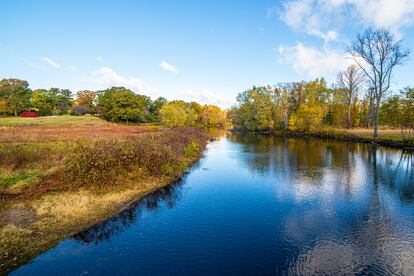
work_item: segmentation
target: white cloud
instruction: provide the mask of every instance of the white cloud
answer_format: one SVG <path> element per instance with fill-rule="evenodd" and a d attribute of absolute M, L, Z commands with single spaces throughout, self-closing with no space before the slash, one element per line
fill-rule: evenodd
<path fill-rule="evenodd" d="M 70 65 L 69 68 L 70 69 L 74 71 L 78 69 L 76 66 Z"/>
<path fill-rule="evenodd" d="M 181 98 L 186 101 L 193 101 L 197 102 L 201 104 L 209 104 L 216 105 L 222 108 L 227 108 L 234 104 L 236 100 L 232 99 L 228 99 L 220 96 L 214 93 L 213 93 L 206 89 L 187 89 L 185 94 L 181 95 L 180 99 Z"/>
<path fill-rule="evenodd" d="M 395 33 L 399 34 L 401 28 L 409 26 L 414 24 L 414 0 L 289 0 L 284 2 L 281 17 L 284 22 L 295 30 L 303 31 L 310 35 L 313 35 L 328 40 L 335 40 L 338 36 L 338 32 L 343 26 L 357 23 L 364 25 L 389 28 Z"/>
<path fill-rule="evenodd" d="M 105 60 L 100 56 L 97 56 L 96 59 L 97 61 L 102 62 Z"/>
<path fill-rule="evenodd" d="M 102 67 L 94 72 L 93 73 L 93 77 L 91 81 L 98 84 L 103 85 L 107 87 L 114 86 L 123 86 L 136 92 L 141 93 L 151 93 L 155 89 L 145 83 L 141 79 L 134 77 L 128 78 L 120 75 L 112 69 L 108 67 Z"/>
<path fill-rule="evenodd" d="M 414 0 L 348 0 L 348 2 L 352 3 L 357 9 L 361 17 L 366 23 L 371 24 L 377 27 L 384 27 L 389 28 L 393 31 L 397 33 L 403 27 L 409 26 L 414 24 Z"/>
<path fill-rule="evenodd" d="M 48 57 L 43 57 L 42 56 L 41 61 L 49 65 L 55 69 L 60 69 L 61 67 L 62 66 Z"/>
<path fill-rule="evenodd" d="M 311 47 L 306 46 L 301 43 L 298 43 L 293 46 L 280 46 L 277 50 L 279 57 L 279 62 L 285 64 L 289 64 L 292 66 L 293 70 L 299 73 L 306 74 L 309 78 L 325 77 L 329 80 L 334 80 L 337 72 L 344 69 L 352 63 L 352 61 L 346 53 L 325 47 L 321 50 Z"/>
<path fill-rule="evenodd" d="M 323 39 L 327 42 L 331 40 L 336 40 L 338 37 L 337 29 L 342 23 L 342 18 L 340 15 L 341 11 L 339 6 L 328 4 L 329 0 L 296 0 L 285 2 L 283 6 L 284 8 L 281 14 L 282 20 L 293 29 L 297 31 L 302 31 L 306 33 Z"/>
<path fill-rule="evenodd" d="M 167 71 L 174 73 L 178 73 L 178 67 L 177 69 L 174 65 L 167 63 L 169 62 L 163 61 L 160 63 L 160 67 Z"/>

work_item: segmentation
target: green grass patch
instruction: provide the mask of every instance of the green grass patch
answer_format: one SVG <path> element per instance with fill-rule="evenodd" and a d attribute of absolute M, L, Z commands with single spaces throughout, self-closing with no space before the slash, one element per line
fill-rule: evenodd
<path fill-rule="evenodd" d="M 28 172 L 16 173 L 9 175 L 0 175 L 0 189 L 9 188 L 16 185 L 23 186 L 29 186 L 39 182 L 39 181 L 41 174 L 39 171 L 31 171 L 33 172 Z"/>

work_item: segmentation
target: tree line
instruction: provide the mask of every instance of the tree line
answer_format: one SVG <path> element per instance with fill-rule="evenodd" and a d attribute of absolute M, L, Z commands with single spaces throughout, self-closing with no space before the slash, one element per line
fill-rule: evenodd
<path fill-rule="evenodd" d="M 7 116 L 17 116 L 24 111 L 32 111 L 41 116 L 64 115 L 64 114 L 79 115 L 84 115 L 88 114 L 100 116 L 109 121 L 115 122 L 152 123 L 161 123 L 169 127 L 188 126 L 213 127 L 224 127 L 226 124 L 226 113 L 218 107 L 213 105 L 204 105 L 194 102 L 187 102 L 176 100 L 168 102 L 165 98 L 161 97 L 154 100 L 147 96 L 134 93 L 133 91 L 124 87 L 112 87 L 101 91 L 80 90 L 75 94 L 69 90 L 56 88 L 30 90 L 28 81 L 16 79 L 2 79 L 0 82 L 0 115 Z"/>
<path fill-rule="evenodd" d="M 237 104 L 228 110 L 228 117 L 235 128 L 242 128 L 254 131 L 287 130 L 305 132 L 317 132 L 330 127 L 348 128 L 355 127 L 374 127 L 374 140 L 378 137 L 378 124 L 400 128 L 403 134 L 411 134 L 414 127 L 414 88 L 407 87 L 398 93 L 389 93 L 395 67 L 404 63 L 411 52 L 404 48 L 400 40 L 396 40 L 389 30 L 368 28 L 358 35 L 347 50 L 354 63 L 345 70 L 338 73 L 336 83 L 329 86 L 324 78 L 320 78 L 310 81 L 295 82 L 255 87 L 239 94 L 237 98 Z"/>

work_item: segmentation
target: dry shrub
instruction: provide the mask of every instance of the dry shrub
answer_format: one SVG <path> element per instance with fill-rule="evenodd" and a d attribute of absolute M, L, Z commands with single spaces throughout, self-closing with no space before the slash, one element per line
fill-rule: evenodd
<path fill-rule="evenodd" d="M 105 186 L 116 183 L 117 178 L 132 172 L 138 169 L 151 176 L 174 175 L 179 175 L 187 163 L 199 155 L 208 138 L 206 133 L 199 129 L 187 128 L 176 128 L 124 140 L 100 141 L 85 145 L 79 145 L 65 158 L 65 174 L 70 182 L 70 187 L 77 187 L 86 185 Z"/>
<path fill-rule="evenodd" d="M 50 150 L 45 148 L 33 147 L 21 145 L 4 145 L 0 147 L 0 167 L 5 168 L 11 169 L 13 170 L 22 168 L 31 164 L 39 162 L 44 160 L 45 156 L 49 156 Z"/>

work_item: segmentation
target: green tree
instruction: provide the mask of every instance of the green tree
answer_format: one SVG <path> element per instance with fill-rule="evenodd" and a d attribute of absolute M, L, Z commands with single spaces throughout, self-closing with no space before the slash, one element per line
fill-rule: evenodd
<path fill-rule="evenodd" d="M 116 122 L 124 121 L 128 123 L 129 122 L 146 122 L 145 113 L 147 111 L 148 101 L 148 97 L 135 94 L 134 92 L 130 90 L 123 87 L 113 87 L 98 93 L 98 103 L 97 105 L 99 109 L 101 114 L 105 119 Z"/>
<path fill-rule="evenodd" d="M 160 109 L 161 121 L 165 126 L 170 127 L 176 127 L 185 126 L 188 120 L 186 111 L 182 106 L 181 104 L 174 102 L 173 103 L 169 103 L 165 105 Z"/>
<path fill-rule="evenodd" d="M 41 116 L 48 116 L 53 114 L 54 105 L 53 100 L 50 96 L 49 91 L 45 89 L 37 89 L 33 91 L 32 104 L 33 109 L 37 111 Z"/>
<path fill-rule="evenodd" d="M 0 99 L 3 103 L 3 109 L 8 113 L 17 116 L 20 112 L 30 108 L 31 102 L 31 97 L 32 91 L 30 90 L 28 82 L 24 80 L 14 79 L 4 79 L 0 80 Z"/>
<path fill-rule="evenodd" d="M 153 117 L 152 121 L 159 121 L 160 119 L 160 115 L 159 113 L 161 108 L 168 102 L 165 98 L 161 97 L 158 98 L 152 102 L 151 107 L 150 105 L 149 111 L 150 113 Z"/>

